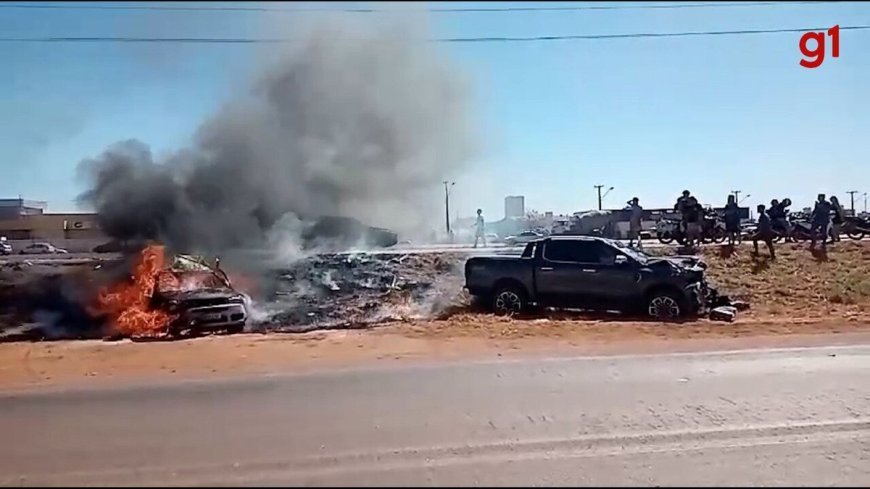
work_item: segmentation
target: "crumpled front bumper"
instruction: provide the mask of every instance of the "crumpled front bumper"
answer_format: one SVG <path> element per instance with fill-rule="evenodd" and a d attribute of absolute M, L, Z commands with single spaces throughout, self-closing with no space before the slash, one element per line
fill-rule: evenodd
<path fill-rule="evenodd" d="M 689 299 L 690 312 L 695 315 L 703 315 L 708 313 L 711 309 L 715 298 L 718 294 L 717 290 L 703 281 L 690 284 L 684 288 L 686 295 Z"/>
<path fill-rule="evenodd" d="M 186 326 L 202 329 L 218 328 L 236 325 L 243 324 L 247 321 L 248 315 L 244 304 L 235 303 L 191 308 L 184 310 L 179 321 Z"/>

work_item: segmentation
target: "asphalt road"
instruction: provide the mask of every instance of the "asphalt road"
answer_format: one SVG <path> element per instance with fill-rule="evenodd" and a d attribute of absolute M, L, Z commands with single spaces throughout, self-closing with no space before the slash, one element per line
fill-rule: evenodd
<path fill-rule="evenodd" d="M 870 346 L 746 352 L 610 357 L 371 369 L 312 374 L 90 390 L 0 395 L 0 485 L 469 485 L 870 485 Z"/>

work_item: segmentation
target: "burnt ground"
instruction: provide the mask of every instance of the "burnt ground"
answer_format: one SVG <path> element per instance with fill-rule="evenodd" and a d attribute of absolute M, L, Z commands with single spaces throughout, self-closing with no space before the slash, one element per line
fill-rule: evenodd
<path fill-rule="evenodd" d="M 464 255 L 458 253 L 438 254 L 421 254 L 395 255 L 340 254 L 320 255 L 297 262 L 291 268 L 272 271 L 269 290 L 261 291 L 262 305 L 256 303 L 253 330 L 302 332 L 317 329 L 358 328 L 393 320 L 408 320 L 437 317 L 469 302 L 462 290 Z"/>
<path fill-rule="evenodd" d="M 559 324 L 569 328 L 604 322 L 615 326 L 626 320 L 618 316 L 548 312 L 534 318 L 503 319 L 491 316 L 472 307 L 462 290 L 464 255 L 460 253 L 400 255 L 336 254 L 311 257 L 284 268 L 272 269 L 255 281 L 245 276 L 234 276 L 234 283 L 254 298 L 254 316 L 248 327 L 253 331 L 305 332 L 314 330 L 366 328 L 378 324 L 406 325 L 415 330 L 422 327 L 445 334 L 461 334 L 467 328 L 477 331 L 530 331 Z M 793 321 L 832 320 L 863 322 L 870 318 L 870 243 L 843 242 L 829 248 L 826 255 L 812 254 L 805 244 L 780 245 L 776 262 L 752 255 L 751 248 L 706 247 L 699 252 L 709 264 L 708 277 L 723 292 L 751 303 L 751 310 L 739 314 L 738 323 L 768 323 L 788 318 Z M 30 339 L 93 338 L 103 335 L 103 325 L 95 323 L 83 308 L 98 286 L 126 270 L 121 263 L 108 261 L 97 265 L 44 265 L 20 263 L 0 267 L 0 339 Z M 679 250 L 665 248 L 650 251 L 675 255 Z"/>
<path fill-rule="evenodd" d="M 96 261 L 71 265 L 47 264 L 25 261 L 0 265 L 0 340 L 90 338 L 101 336 L 105 325 L 91 317 L 87 310 L 101 286 L 118 279 L 125 274 L 127 263 L 119 258 L 108 261 Z"/>
<path fill-rule="evenodd" d="M 228 270 L 236 287 L 250 294 L 254 302 L 253 317 L 247 328 L 254 331 L 303 332 L 319 329 L 339 329 L 362 328 L 392 320 L 407 320 L 437 317 L 454 307 L 469 303 L 462 290 L 464 254 L 445 254 L 374 255 L 364 254 L 331 254 L 314 256 L 297 262 L 286 268 L 274 268 L 253 277 Z M 23 262 L 0 266 L 0 340 L 91 338 L 101 338 L 107 329 L 87 313 L 87 307 L 96 295 L 100 285 L 119 279 L 130 267 L 119 261 L 105 261 L 98 263 L 64 265 Z"/>

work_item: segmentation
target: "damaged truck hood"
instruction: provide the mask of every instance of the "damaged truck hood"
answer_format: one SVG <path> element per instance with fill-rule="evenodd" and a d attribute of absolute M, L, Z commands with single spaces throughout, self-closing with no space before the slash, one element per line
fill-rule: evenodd
<path fill-rule="evenodd" d="M 678 255 L 680 256 L 660 257 L 651 257 L 649 260 L 649 264 L 663 263 L 669 263 L 681 268 L 694 271 L 701 271 L 706 270 L 707 266 L 705 262 L 700 258 L 696 256 L 686 255 Z"/>
<path fill-rule="evenodd" d="M 210 288 L 202 289 L 183 291 L 164 291 L 160 293 L 165 299 L 183 302 L 193 300 L 225 300 L 229 301 L 235 299 L 241 300 L 243 296 L 238 292 L 230 289 Z"/>

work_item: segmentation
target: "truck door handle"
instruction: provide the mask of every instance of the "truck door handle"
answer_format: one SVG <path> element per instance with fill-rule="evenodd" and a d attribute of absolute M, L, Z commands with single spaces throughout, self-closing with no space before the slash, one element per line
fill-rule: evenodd
<path fill-rule="evenodd" d="M 541 266 L 540 271 L 552 271 L 555 269 L 552 267 L 542 267 Z"/>
<path fill-rule="evenodd" d="M 582 269 L 582 272 L 587 273 L 596 273 L 596 270 L 594 269 Z"/>

